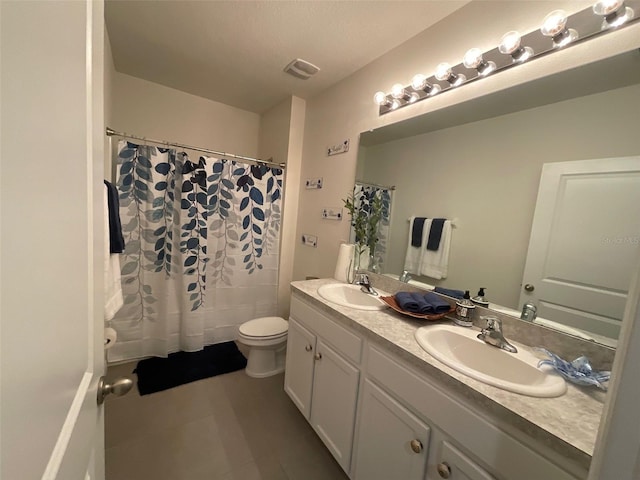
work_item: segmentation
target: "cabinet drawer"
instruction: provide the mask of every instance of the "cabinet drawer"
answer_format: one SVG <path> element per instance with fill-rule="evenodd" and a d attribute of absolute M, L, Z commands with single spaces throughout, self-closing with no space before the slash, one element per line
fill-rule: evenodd
<path fill-rule="evenodd" d="M 366 375 L 384 386 L 386 390 L 395 394 L 397 398 L 420 416 L 440 428 L 453 438 L 458 444 L 477 458 L 483 460 L 492 471 L 500 472 L 500 478 L 508 479 L 529 480 L 551 479 L 556 480 L 576 480 L 574 476 L 548 460 L 470 409 L 452 398 L 440 387 L 434 385 L 374 347 L 369 347 Z"/>
<path fill-rule="evenodd" d="M 362 347 L 362 340 L 357 336 L 345 328 L 339 325 L 299 298 L 294 295 L 291 300 L 291 306 L 290 313 L 291 317 L 321 337 L 328 343 L 332 345 L 338 352 L 358 365 L 361 361 Z"/>

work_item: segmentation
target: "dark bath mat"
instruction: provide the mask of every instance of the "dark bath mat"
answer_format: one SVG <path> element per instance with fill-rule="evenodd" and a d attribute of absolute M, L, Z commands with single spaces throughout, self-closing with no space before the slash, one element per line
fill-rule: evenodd
<path fill-rule="evenodd" d="M 155 357 L 141 360 L 134 371 L 138 376 L 138 388 L 140 395 L 146 395 L 198 380 L 242 369 L 246 367 L 247 360 L 238 349 L 234 342 L 227 342 L 208 346 L 197 352 L 178 352 L 171 354 L 166 358 Z"/>

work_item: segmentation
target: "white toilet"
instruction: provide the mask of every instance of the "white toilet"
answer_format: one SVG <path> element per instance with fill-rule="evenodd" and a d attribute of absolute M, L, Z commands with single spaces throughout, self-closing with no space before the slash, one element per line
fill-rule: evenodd
<path fill-rule="evenodd" d="M 247 365 L 245 371 L 248 376 L 258 378 L 268 377 L 284 371 L 288 326 L 288 322 L 280 317 L 263 317 L 248 321 L 240 325 L 238 342 L 250 347 Z"/>

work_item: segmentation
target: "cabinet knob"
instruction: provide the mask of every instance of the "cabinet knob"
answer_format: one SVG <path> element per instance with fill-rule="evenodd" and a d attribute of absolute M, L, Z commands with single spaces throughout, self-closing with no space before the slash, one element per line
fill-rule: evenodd
<path fill-rule="evenodd" d="M 450 478 L 451 472 L 451 468 L 445 461 L 437 465 L 437 470 L 440 477 L 446 479 Z"/>
<path fill-rule="evenodd" d="M 310 352 L 312 350 L 312 346 L 309 344 L 305 346 L 305 351 Z"/>
<path fill-rule="evenodd" d="M 321 360 L 322 358 L 322 354 L 318 352 L 314 356 L 315 360 Z"/>
<path fill-rule="evenodd" d="M 421 453 L 423 449 L 423 444 L 417 439 L 413 439 L 415 440 L 411 440 L 410 444 L 411 450 L 415 453 Z"/>

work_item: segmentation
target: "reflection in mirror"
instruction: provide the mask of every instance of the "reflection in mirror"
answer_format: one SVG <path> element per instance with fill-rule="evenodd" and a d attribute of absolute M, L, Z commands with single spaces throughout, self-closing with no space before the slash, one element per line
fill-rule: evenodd
<path fill-rule="evenodd" d="M 519 317 L 526 299 L 534 299 L 540 323 L 555 321 L 567 326 L 564 331 L 576 334 L 575 328 L 586 331 L 585 336 L 609 345 L 615 345 L 631 272 L 624 270 L 625 259 L 637 251 L 640 233 L 632 220 L 640 218 L 640 201 L 609 200 L 611 191 L 595 189 L 579 198 L 592 200 L 593 215 L 578 219 L 574 214 L 571 228 L 596 226 L 608 229 L 597 248 L 585 247 L 581 235 L 552 222 L 557 235 L 554 253 L 563 261 L 561 276 L 553 275 L 545 287 L 552 295 L 535 299 L 523 287 L 536 281 L 524 277 L 530 240 L 543 165 L 584 160 L 610 166 L 612 157 L 640 157 L 640 138 L 637 129 L 640 106 L 640 52 L 635 50 L 627 53 L 439 111 L 361 134 L 358 158 L 357 181 L 396 186 L 382 272 L 399 275 L 403 270 L 409 234 L 409 218 L 413 216 L 456 219 L 457 225 L 452 233 L 447 277 L 439 280 L 427 277 L 413 277 L 430 285 L 471 291 L 472 297 L 483 286 L 491 308 Z M 596 312 L 582 307 L 595 296 L 589 283 L 577 285 L 583 295 L 564 319 L 550 300 L 565 280 L 563 273 L 583 268 L 596 278 L 602 265 L 610 265 L 607 276 L 614 279 L 611 289 L 616 301 L 612 307 L 605 298 L 596 303 Z M 578 316 L 581 309 L 590 312 Z M 597 265 L 591 260 L 599 256 Z"/>

